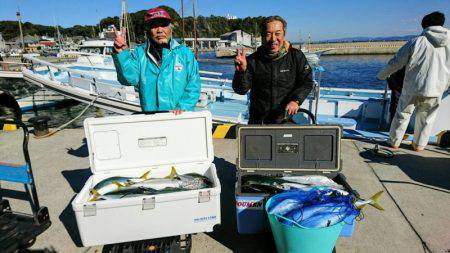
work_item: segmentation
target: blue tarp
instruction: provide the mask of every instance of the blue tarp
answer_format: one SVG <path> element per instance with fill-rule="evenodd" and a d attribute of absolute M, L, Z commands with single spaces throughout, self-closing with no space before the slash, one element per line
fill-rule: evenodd
<path fill-rule="evenodd" d="M 318 228 L 331 226 L 340 222 L 350 216 L 357 217 L 360 211 L 354 205 L 354 196 L 349 194 L 344 195 L 342 191 L 325 187 L 313 187 L 310 188 L 284 192 L 273 196 L 269 207 L 268 208 L 269 213 L 275 215 L 281 223 L 291 226 L 297 226 L 309 228 Z"/>

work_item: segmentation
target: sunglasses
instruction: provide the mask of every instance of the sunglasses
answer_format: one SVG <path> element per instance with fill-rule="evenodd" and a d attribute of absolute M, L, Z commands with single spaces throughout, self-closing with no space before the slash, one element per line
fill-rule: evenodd
<path fill-rule="evenodd" d="M 147 23 L 147 27 L 150 29 L 161 27 L 168 27 L 170 25 L 170 21 L 166 19 L 154 19 Z"/>

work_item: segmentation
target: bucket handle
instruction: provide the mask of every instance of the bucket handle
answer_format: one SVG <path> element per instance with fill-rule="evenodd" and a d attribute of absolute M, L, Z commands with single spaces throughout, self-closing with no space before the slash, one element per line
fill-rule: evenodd
<path fill-rule="evenodd" d="M 295 221 L 288 218 L 282 216 L 278 214 L 270 214 L 268 215 L 272 215 L 276 217 L 287 221 L 292 223 L 297 226 L 301 228 L 305 228 L 305 227 L 299 224 Z M 353 223 L 355 222 L 355 218 L 354 220 L 353 218 L 351 223 L 347 223 L 345 220 L 345 218 L 344 218 L 340 221 L 342 221 L 346 224 L 349 225 L 353 225 Z"/>
<path fill-rule="evenodd" d="M 284 220 L 288 221 L 299 227 L 303 228 L 303 226 L 302 226 L 295 221 L 292 220 L 282 216 L 278 214 L 269 214 L 274 216 L 276 216 L 274 217 L 280 218 Z"/>

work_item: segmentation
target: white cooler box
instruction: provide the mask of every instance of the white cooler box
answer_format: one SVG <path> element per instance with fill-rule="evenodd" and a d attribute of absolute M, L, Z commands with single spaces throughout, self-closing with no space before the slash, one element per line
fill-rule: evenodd
<path fill-rule="evenodd" d="M 221 223 L 220 206 L 220 194 L 221 188 L 213 162 L 214 156 L 212 138 L 212 124 L 210 111 L 188 112 L 176 116 L 172 113 L 164 113 L 149 115 L 135 115 L 98 118 L 88 118 L 83 122 L 88 145 L 90 166 L 93 174 L 88 180 L 81 191 L 72 202 L 72 207 L 75 213 L 78 227 L 83 245 L 87 246 L 117 243 L 203 232 L 211 232 L 214 226 Z M 89 190 L 103 179 L 115 176 L 138 177 L 150 170 L 153 177 L 164 177 L 170 173 L 173 165 L 179 174 L 195 172 L 207 176 L 213 184 L 212 188 L 195 190 L 89 202 Z"/>

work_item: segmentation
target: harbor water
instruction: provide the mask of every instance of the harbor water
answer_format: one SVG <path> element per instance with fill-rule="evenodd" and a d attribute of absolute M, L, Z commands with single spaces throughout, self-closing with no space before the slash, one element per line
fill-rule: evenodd
<path fill-rule="evenodd" d="M 356 55 L 354 56 L 322 56 L 320 64 L 325 70 L 322 75 L 321 84 L 322 87 L 352 88 L 367 89 L 377 89 L 381 90 L 385 88 L 385 82 L 376 79 L 376 75 L 385 65 L 392 55 L 368 55 L 366 56 Z M 56 107 L 27 112 L 23 115 L 25 120 L 36 115 L 44 115 L 49 116 L 53 119 L 49 122 L 49 127 L 57 127 L 77 116 L 87 105 L 72 101 L 67 101 L 60 104 Z M 219 59 L 215 58 L 214 53 L 201 53 L 199 61 L 199 68 L 204 71 L 223 72 L 222 78 L 232 80 L 234 72 L 234 68 L 233 59 Z M 6 90 L 10 92 L 17 98 L 25 97 L 40 89 L 36 86 L 21 79 L 10 79 L 0 78 L 0 89 Z M 68 127 L 78 127 L 82 126 L 83 119 L 87 117 L 96 117 L 115 114 L 103 109 L 92 107 L 78 120 Z"/>
<path fill-rule="evenodd" d="M 325 87 L 348 88 L 371 89 L 385 89 L 385 82 L 377 79 L 376 78 L 377 73 L 384 67 L 392 55 L 348 55 L 344 56 L 320 56 L 320 64 L 325 70 L 322 76 L 321 86 Z M 200 55 L 199 65 L 201 70 L 210 71 L 214 71 L 223 73 L 222 77 L 230 80 L 233 78 L 234 70 L 233 59 L 219 59 L 215 58 L 214 53 L 205 53 Z"/>

